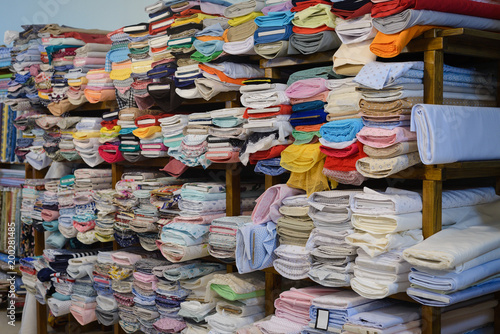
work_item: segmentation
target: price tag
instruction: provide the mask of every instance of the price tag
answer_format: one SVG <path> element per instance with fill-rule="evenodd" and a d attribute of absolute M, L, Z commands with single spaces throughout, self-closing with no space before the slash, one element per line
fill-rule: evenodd
<path fill-rule="evenodd" d="M 329 317 L 329 311 L 324 309 L 317 309 L 315 328 L 315 329 L 326 330 L 328 329 Z"/>

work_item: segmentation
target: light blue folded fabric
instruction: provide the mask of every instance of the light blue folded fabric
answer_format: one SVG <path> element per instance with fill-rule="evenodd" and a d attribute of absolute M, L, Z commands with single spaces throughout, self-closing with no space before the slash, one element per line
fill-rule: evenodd
<path fill-rule="evenodd" d="M 226 128 L 230 128 L 235 127 L 241 124 L 245 121 L 243 118 L 234 117 L 230 116 L 232 117 L 228 117 L 216 118 L 212 119 L 212 124 L 216 126 Z"/>
<path fill-rule="evenodd" d="M 224 30 L 221 25 L 220 23 L 216 23 L 216 24 L 209 26 L 204 29 L 200 31 L 195 34 L 195 37 L 206 36 L 215 36 L 219 37 L 223 36 Z"/>
<path fill-rule="evenodd" d="M 168 242 L 173 243 L 184 246 L 190 246 L 202 244 L 206 241 L 209 230 L 209 225 L 202 225 L 182 223 L 172 223 L 163 227 L 161 235 L 161 240 L 164 242 Z"/>
<path fill-rule="evenodd" d="M 215 53 L 223 50 L 224 41 L 218 40 L 207 41 L 205 42 L 198 40 L 193 41 L 193 45 L 196 49 L 199 52 L 205 56 L 210 56 Z"/>
<path fill-rule="evenodd" d="M 464 271 L 460 273 L 449 272 L 439 276 L 426 273 L 422 271 L 412 268 L 409 277 L 409 281 L 414 285 L 428 289 L 446 292 L 447 293 L 459 291 L 487 278 L 500 273 L 500 258 L 480 265 Z"/>
<path fill-rule="evenodd" d="M 58 231 L 58 227 L 59 223 L 58 220 L 53 221 L 48 222 L 44 221 L 42 224 L 45 230 L 51 232 Z"/>
<path fill-rule="evenodd" d="M 226 265 L 222 264 L 214 263 L 198 263 L 187 264 L 177 268 L 165 270 L 163 271 L 163 275 L 167 280 L 172 281 L 176 281 L 196 278 L 207 275 L 214 272 L 219 271 L 226 270 Z"/>
<path fill-rule="evenodd" d="M 407 294 L 416 301 L 424 305 L 436 307 L 442 307 L 451 305 L 474 298 L 495 292 L 500 291 L 500 278 L 497 277 L 480 284 L 471 287 L 460 291 L 449 294 L 442 294 L 412 287 L 407 289 Z"/>
<path fill-rule="evenodd" d="M 273 262 L 276 258 L 274 251 L 278 245 L 276 226 L 275 222 L 269 222 L 265 224 L 255 225 L 252 223 L 246 224 L 237 231 L 236 240 L 236 250 L 235 255 L 237 268 L 239 273 L 242 274 L 264 269 L 273 266 Z"/>
<path fill-rule="evenodd" d="M 385 307 L 369 311 L 371 312 L 365 312 L 359 313 L 348 318 L 348 322 L 357 325 L 377 328 L 380 329 L 385 329 L 394 326 L 412 321 L 418 320 L 421 318 L 420 307 L 416 305 L 404 305 L 400 303 L 397 303 L 393 306 Z"/>
<path fill-rule="evenodd" d="M 376 301 L 371 301 L 364 304 L 359 305 L 345 309 L 327 309 L 329 312 L 329 327 L 337 328 L 341 328 L 347 322 L 349 318 L 357 314 L 364 312 L 369 312 L 384 307 L 388 307 L 394 304 L 394 300 L 378 300 Z M 318 307 L 313 304 L 310 308 L 310 317 L 312 322 L 315 323 L 317 314 Z M 325 309 L 324 307 L 320 307 L 321 309 Z"/>
<path fill-rule="evenodd" d="M 254 40 L 255 44 L 271 43 L 275 42 L 288 40 L 291 35 L 293 31 L 293 26 L 290 24 L 286 25 L 280 26 L 271 26 L 259 27 L 254 33 Z"/>
<path fill-rule="evenodd" d="M 278 27 L 290 24 L 295 14 L 290 11 L 284 11 L 282 12 L 272 12 L 268 13 L 268 15 L 255 18 L 255 24 L 259 27 Z"/>
<path fill-rule="evenodd" d="M 277 157 L 275 158 L 263 160 L 258 161 L 255 167 L 254 171 L 260 173 L 262 173 L 266 175 L 275 176 L 280 175 L 288 171 L 280 165 L 281 157 Z"/>
<path fill-rule="evenodd" d="M 350 119 L 340 120 L 329 122 L 323 125 L 320 129 L 320 133 L 322 137 L 326 140 L 330 142 L 346 142 L 351 141 L 356 138 L 356 134 L 364 127 L 362 120 L 358 118 L 359 119 Z"/>
<path fill-rule="evenodd" d="M 500 20 L 464 15 L 452 13 L 448 13 L 429 10 L 420 10 L 408 9 L 399 13 L 385 17 L 373 19 L 373 26 L 382 33 L 387 34 L 395 34 L 416 25 L 427 25 L 442 26 L 458 28 L 466 28 L 493 31 L 500 31 Z"/>
<path fill-rule="evenodd" d="M 67 239 L 58 231 L 54 232 L 52 232 L 52 233 L 46 240 L 46 244 L 54 248 L 59 248 L 57 249 L 63 248 L 66 243 Z"/>

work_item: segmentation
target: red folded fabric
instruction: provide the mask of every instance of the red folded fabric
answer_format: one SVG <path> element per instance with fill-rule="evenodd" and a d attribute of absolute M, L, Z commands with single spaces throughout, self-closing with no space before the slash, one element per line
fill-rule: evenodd
<path fill-rule="evenodd" d="M 177 159 L 171 158 L 167 164 L 164 168 L 159 170 L 166 172 L 173 177 L 178 177 L 182 175 L 189 167 Z"/>
<path fill-rule="evenodd" d="M 314 6 L 318 4 L 323 4 L 331 6 L 332 4 L 333 3 L 329 1 L 315 0 L 310 0 L 306 1 L 298 2 L 291 10 L 291 12 L 299 12 L 312 6 Z"/>
<path fill-rule="evenodd" d="M 385 17 L 399 13 L 407 9 L 424 10 L 428 10 L 451 13 L 487 18 L 496 19 L 500 19 L 500 5 L 476 1 L 464 0 L 442 0 L 438 1 L 434 0 L 393 0 L 390 1 L 375 3 L 372 9 L 372 17 Z"/>
<path fill-rule="evenodd" d="M 111 44 L 112 43 L 108 36 L 107 35 L 93 34 L 84 33 L 78 32 L 65 32 L 63 34 L 65 38 L 71 37 L 77 39 L 84 41 L 86 43 Z"/>
<path fill-rule="evenodd" d="M 372 7 L 372 2 L 368 2 L 368 3 L 358 9 L 354 11 L 350 11 L 346 10 L 336 9 L 332 6 L 331 12 L 335 15 L 343 19 L 347 20 L 363 16 L 363 15 L 371 13 Z"/>
<path fill-rule="evenodd" d="M 348 172 L 356 170 L 356 161 L 362 158 L 367 157 L 363 150 L 363 145 L 359 142 L 357 142 L 343 149 L 334 149 L 324 146 L 320 146 L 321 152 L 327 155 L 324 166 L 324 168 L 331 170 L 342 171 Z"/>
<path fill-rule="evenodd" d="M 159 115 L 147 115 L 141 116 L 135 119 L 135 125 L 140 128 L 148 127 L 153 126 L 158 126 L 160 125 L 159 120 L 160 119 L 162 118 L 174 116 L 173 114 L 161 114 Z M 151 122 L 146 124 L 139 124 L 139 120 L 140 122 L 142 120 L 153 120 L 154 122 L 155 123 Z"/>
<path fill-rule="evenodd" d="M 150 24 L 149 27 L 149 34 L 151 35 L 155 35 L 165 31 L 169 28 L 174 21 L 175 20 L 171 17 L 170 17 L 154 22 L 154 24 Z M 159 27 L 153 29 L 153 27 L 168 21 L 171 21 L 171 23 L 163 26 Z"/>
<path fill-rule="evenodd" d="M 106 162 L 110 163 L 114 163 L 119 162 L 125 160 L 118 146 L 111 144 L 105 144 L 100 146 L 99 146 L 98 150 L 99 154 Z"/>
<path fill-rule="evenodd" d="M 275 158 L 280 156 L 282 151 L 286 149 L 289 145 L 278 145 L 264 151 L 259 151 L 255 153 L 250 154 L 249 159 L 250 164 L 255 164 L 259 161 L 261 160 L 265 160 Z"/>
<path fill-rule="evenodd" d="M 215 163 L 235 163 L 240 162 L 239 155 L 239 151 L 210 151 L 205 154 L 205 155 L 207 159 Z"/>
<path fill-rule="evenodd" d="M 292 30 L 294 33 L 301 34 L 313 34 L 318 33 L 323 31 L 332 30 L 336 30 L 333 28 L 331 28 L 325 25 L 322 26 L 317 28 L 308 28 L 293 26 Z"/>
<path fill-rule="evenodd" d="M 279 107 L 280 109 L 279 111 L 273 112 L 269 112 L 257 113 L 249 114 L 248 111 L 253 109 L 251 108 L 247 108 L 244 113 L 243 118 L 247 119 L 250 118 L 261 118 L 272 117 L 278 115 L 284 115 L 291 114 L 292 112 L 292 106 L 290 105 L 278 105 L 273 107 L 265 108 L 266 109 L 272 110 L 271 109 Z"/>
<path fill-rule="evenodd" d="M 104 119 L 101 123 L 101 126 L 107 128 L 109 130 L 113 129 L 113 127 L 117 125 L 118 119 L 114 119 L 116 120 L 108 121 L 104 121 Z"/>

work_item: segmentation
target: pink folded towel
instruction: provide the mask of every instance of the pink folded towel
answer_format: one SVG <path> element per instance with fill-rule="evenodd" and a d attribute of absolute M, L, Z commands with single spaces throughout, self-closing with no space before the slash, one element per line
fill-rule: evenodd
<path fill-rule="evenodd" d="M 72 305 L 70 309 L 71 313 L 79 323 L 83 326 L 97 320 L 96 314 L 95 312 L 95 308 L 91 309 L 85 309 Z"/>
<path fill-rule="evenodd" d="M 314 287 L 310 287 L 298 289 L 292 288 L 288 291 L 281 293 L 279 298 L 275 300 L 274 304 L 276 309 L 275 313 L 278 317 L 287 319 L 305 325 L 306 325 L 310 322 L 309 311 L 310 307 L 314 298 L 319 297 L 323 295 L 330 294 L 340 291 L 340 290 L 318 286 Z"/>
<path fill-rule="evenodd" d="M 318 94 L 325 91 L 328 91 L 327 85 L 327 80 L 320 78 L 313 78 L 309 79 L 300 80 L 295 82 L 286 89 L 285 94 L 290 98 L 307 98 Z"/>
<path fill-rule="evenodd" d="M 384 148 L 396 144 L 400 142 L 415 141 L 416 139 L 416 132 L 411 132 L 408 127 L 397 127 L 391 130 L 379 128 L 368 127 L 364 127 L 355 135 L 362 144 L 377 148 Z"/>
<path fill-rule="evenodd" d="M 46 209 L 43 209 L 41 213 L 41 216 L 44 221 L 49 222 L 53 221 L 58 219 L 59 215 L 59 211 L 50 210 Z"/>
<path fill-rule="evenodd" d="M 126 252 L 121 251 L 112 254 L 112 258 L 114 262 L 120 265 L 129 265 L 127 266 L 133 265 L 138 261 L 142 259 L 142 256 L 137 254 Z"/>
<path fill-rule="evenodd" d="M 254 224 L 262 224 L 266 223 L 270 221 L 277 222 L 278 218 L 282 216 L 279 212 L 282 200 L 288 197 L 302 194 L 305 192 L 302 190 L 289 187 L 285 184 L 280 184 L 271 187 L 266 190 L 256 201 L 257 203 L 252 213 L 252 219 Z"/>

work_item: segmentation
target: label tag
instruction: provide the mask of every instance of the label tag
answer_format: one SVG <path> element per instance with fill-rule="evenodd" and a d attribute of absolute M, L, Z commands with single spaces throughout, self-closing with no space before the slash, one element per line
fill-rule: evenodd
<path fill-rule="evenodd" d="M 317 309 L 315 328 L 315 329 L 326 330 L 328 329 L 329 317 L 329 310 L 321 309 Z"/>

